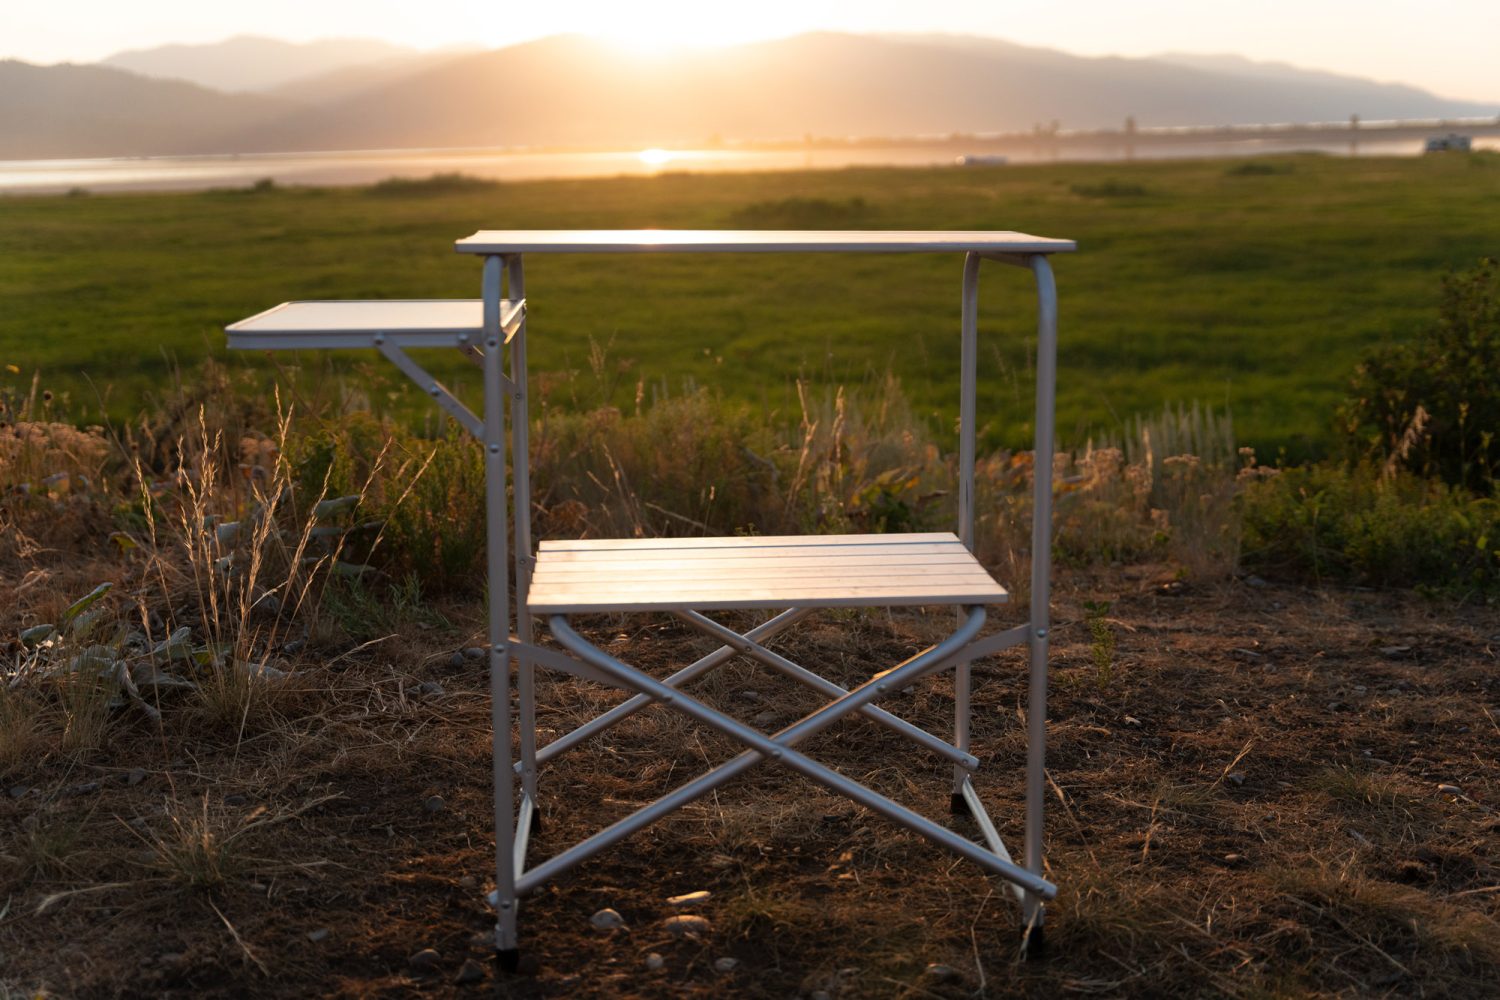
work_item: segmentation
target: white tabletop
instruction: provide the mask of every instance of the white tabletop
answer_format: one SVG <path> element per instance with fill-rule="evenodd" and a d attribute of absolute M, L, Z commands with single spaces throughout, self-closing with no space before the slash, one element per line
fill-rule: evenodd
<path fill-rule="evenodd" d="M 384 342 L 396 347 L 460 346 L 479 339 L 483 331 L 483 305 L 480 299 L 438 300 L 296 301 L 282 304 L 226 327 L 231 348 L 248 349 L 343 348 L 378 346 Z M 502 328 L 512 328 L 524 310 L 524 302 L 502 301 L 499 316 Z"/>
<path fill-rule="evenodd" d="M 938 253 L 965 252 L 1023 254 L 1066 252 L 1076 250 L 1076 242 L 1005 231 L 768 231 L 638 229 L 634 230 L 483 230 L 455 242 L 457 252 L 478 254 L 557 253 L 710 252 L 841 252 L 864 253 Z"/>
<path fill-rule="evenodd" d="M 537 614 L 601 612 L 807 607 L 857 607 L 1003 603 L 1009 597 L 952 533 L 919 534 L 617 539 L 542 541 L 526 605 Z"/>

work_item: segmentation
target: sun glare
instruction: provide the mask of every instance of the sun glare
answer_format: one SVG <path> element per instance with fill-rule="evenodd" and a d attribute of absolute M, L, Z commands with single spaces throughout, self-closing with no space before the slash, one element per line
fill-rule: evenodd
<path fill-rule="evenodd" d="M 637 155 L 643 164 L 654 167 L 664 165 L 673 159 L 673 154 L 666 150 L 658 148 L 650 148 L 640 151 Z"/>
<path fill-rule="evenodd" d="M 686 24 L 678 25 L 657 23 L 649 25 L 634 22 L 626 24 L 606 25 L 594 30 L 595 37 L 612 46 L 637 56 L 654 57 L 688 50 L 718 47 L 748 41 L 757 36 L 748 33 L 736 34 L 699 25 Z"/>

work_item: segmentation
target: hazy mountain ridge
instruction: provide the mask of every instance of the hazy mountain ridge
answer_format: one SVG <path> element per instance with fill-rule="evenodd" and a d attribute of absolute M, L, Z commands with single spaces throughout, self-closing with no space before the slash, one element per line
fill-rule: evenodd
<path fill-rule="evenodd" d="M 180 80 L 231 93 L 270 90 L 296 80 L 344 69 L 413 58 L 422 55 L 415 49 L 373 39 L 327 39 L 304 43 L 295 43 L 259 36 L 243 35 L 208 44 L 177 44 L 120 52 L 101 60 L 101 64 L 151 77 Z"/>
<path fill-rule="evenodd" d="M 1025 130 L 1055 121 L 1072 128 L 1114 128 L 1132 115 L 1139 125 L 1192 125 L 1342 119 L 1355 112 L 1368 119 L 1494 114 L 1493 107 L 1438 99 L 1419 90 L 1312 73 L 1305 79 L 1223 73 L 1156 60 L 1079 57 L 992 40 L 817 33 L 650 61 L 579 36 L 561 36 L 473 56 L 320 110 L 300 112 L 246 136 L 246 144 L 291 149 L 384 147 L 388 146 L 597 145 L 700 141 L 712 135 L 746 139 L 934 134 Z"/>
<path fill-rule="evenodd" d="M 1223 57 L 1089 58 L 982 37 L 814 34 L 655 58 L 635 55 L 581 35 L 556 36 L 488 52 L 397 56 L 283 82 L 278 92 L 298 100 L 223 94 L 170 81 L 88 75 L 119 72 L 95 67 L 31 67 L 28 87 L 0 86 L 0 155 L 15 157 L 442 147 L 533 146 L 606 147 L 704 141 L 712 136 L 748 140 L 1026 131 L 1058 121 L 1063 128 L 1119 128 L 1129 115 L 1142 127 L 1296 121 L 1494 115 L 1498 107 L 1443 99 L 1414 88 Z M 95 97 L 90 88 L 134 94 Z"/>
<path fill-rule="evenodd" d="M 89 157 L 182 154 L 234 150 L 234 137 L 263 122 L 284 117 L 294 107 L 284 101 L 252 95 L 230 95 L 180 81 L 149 79 L 121 69 L 63 64 L 43 67 L 13 60 L 0 60 L 0 159 Z"/>

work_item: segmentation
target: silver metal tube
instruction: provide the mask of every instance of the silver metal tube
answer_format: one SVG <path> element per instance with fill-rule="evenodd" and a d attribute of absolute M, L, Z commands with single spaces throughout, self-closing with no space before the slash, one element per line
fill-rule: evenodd
<path fill-rule="evenodd" d="M 977 660 L 1029 641 L 1030 630 L 1028 625 L 1020 625 L 975 641 L 969 648 L 968 652 L 972 659 Z"/>
<path fill-rule="evenodd" d="M 711 790 L 742 770 L 769 756 L 829 788 L 1042 897 L 1053 898 L 1057 888 L 1045 880 L 998 857 L 987 850 L 791 749 L 795 744 L 874 699 L 931 669 L 932 662 L 950 659 L 983 625 L 985 610 L 978 606 L 969 609 L 969 619 L 951 636 L 882 677 L 867 682 L 843 698 L 770 738 L 690 697 L 640 673 L 583 640 L 560 614 L 550 618 L 551 630 L 559 642 L 608 673 L 630 678 L 656 699 L 674 705 L 689 716 L 748 745 L 749 751 L 532 870 L 519 882 L 525 892 L 582 861 L 669 811 L 663 804 L 670 799 L 676 808 Z"/>
<path fill-rule="evenodd" d="M 378 342 L 377 347 L 380 352 L 457 421 L 469 433 L 478 439 L 483 439 L 483 423 L 445 387 L 405 353 L 400 347 L 388 342 Z"/>
<path fill-rule="evenodd" d="M 737 647 L 739 651 L 828 696 L 841 697 L 848 694 L 848 690 L 778 654 L 704 615 L 689 610 L 674 612 L 677 616 L 702 631 Z M 960 774 L 976 771 L 979 765 L 977 758 L 956 748 L 934 735 L 874 705 L 868 705 L 859 710 L 861 714 L 953 762 Z"/>
<path fill-rule="evenodd" d="M 535 800 L 523 793 L 519 806 L 513 849 L 513 872 L 516 879 L 521 877 L 525 869 L 525 861 L 535 808 Z"/>
<path fill-rule="evenodd" d="M 490 690 L 492 702 L 493 777 L 495 787 L 496 949 L 507 950 L 517 947 L 517 898 L 513 858 L 514 838 L 514 779 L 511 766 L 511 735 L 509 657 L 509 621 L 504 410 L 500 317 L 502 261 L 497 255 L 484 258 L 482 288 L 484 341 L 486 346 L 484 380 L 484 448 L 486 491 L 486 553 Z"/>
<path fill-rule="evenodd" d="M 963 649 L 983 625 L 986 615 L 982 605 L 968 608 L 968 617 L 955 632 L 928 649 L 910 658 L 891 670 L 851 690 L 848 694 L 779 733 L 777 738 L 786 737 L 790 746 L 825 728 L 858 708 L 875 700 L 891 690 L 898 690 L 924 675 L 940 668 Z"/>
<path fill-rule="evenodd" d="M 538 762 L 543 763 L 617 724 L 652 703 L 654 699 L 646 695 L 636 695 L 599 716 L 542 747 L 538 754 Z M 738 651 L 728 646 L 723 646 L 671 675 L 662 682 L 671 687 L 680 687 L 738 655 Z M 771 638 L 793 624 L 809 616 L 813 609 L 793 608 L 779 614 L 746 633 L 744 637 L 757 640 Z"/>
<path fill-rule="evenodd" d="M 959 436 L 958 505 L 959 538 L 972 553 L 975 547 L 975 482 L 977 403 L 977 349 L 978 283 L 981 258 L 976 253 L 967 253 L 964 260 L 961 306 L 961 380 Z M 954 672 L 954 743 L 961 750 L 967 752 L 970 740 L 971 688 L 970 660 L 957 663 Z M 959 792 L 968 775 L 955 765 L 952 772 L 953 790 Z"/>
<path fill-rule="evenodd" d="M 531 537 L 529 453 L 528 371 L 526 347 L 526 321 L 523 315 L 510 341 L 510 371 L 513 384 L 511 396 L 512 464 L 514 507 L 514 557 L 516 584 L 515 596 L 517 636 L 524 647 L 533 644 L 533 619 L 526 609 L 534 557 Z M 516 655 L 519 702 L 519 746 L 523 794 L 534 800 L 537 792 L 535 665 L 523 655 Z M 511 301 L 519 302 L 525 299 L 523 257 L 516 255 L 506 258 L 507 293 Z"/>
<path fill-rule="evenodd" d="M 971 781 L 966 780 L 961 784 L 960 792 L 991 851 L 1008 862 L 1013 860 L 1000 835 L 973 786 Z M 1010 883 L 1010 887 L 1020 902 L 1025 906 L 1026 892 L 1014 883 Z"/>
<path fill-rule="evenodd" d="M 1038 295 L 1038 320 L 1036 426 L 1034 465 L 1030 626 L 1032 630 L 1028 687 L 1025 867 L 1040 878 L 1044 865 L 1045 754 L 1052 525 L 1052 482 L 1057 344 L 1057 301 L 1054 275 L 1047 257 L 1039 254 L 1030 258 Z M 1039 927 L 1044 917 L 1040 898 L 1028 896 L 1024 910 L 1028 926 Z"/>
<path fill-rule="evenodd" d="M 975 515 L 974 506 L 977 418 L 977 337 L 979 257 L 976 253 L 967 253 L 964 261 L 961 310 L 961 380 L 959 438 L 958 503 L 959 539 L 972 553 L 975 545 Z"/>

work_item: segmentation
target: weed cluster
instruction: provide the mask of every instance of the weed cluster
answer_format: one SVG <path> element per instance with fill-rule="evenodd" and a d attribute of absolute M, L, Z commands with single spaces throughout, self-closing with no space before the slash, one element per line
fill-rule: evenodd
<path fill-rule="evenodd" d="M 1475 491 L 1493 494 L 1500 463 L 1500 391 L 1494 374 L 1500 370 L 1500 262 L 1486 258 L 1470 270 L 1445 277 L 1437 321 L 1412 341 L 1380 349 L 1366 356 L 1353 381 L 1351 396 L 1341 412 L 1344 432 L 1361 457 L 1372 457 L 1392 472 L 1399 467 Z"/>
<path fill-rule="evenodd" d="M 435 196 L 458 192 L 469 192 L 496 187 L 499 182 L 459 172 L 439 172 L 425 178 L 391 177 L 378 181 L 366 189 L 369 195 L 379 197 Z"/>

